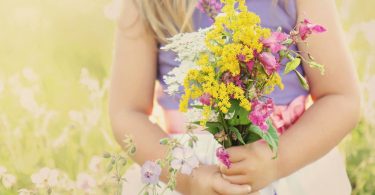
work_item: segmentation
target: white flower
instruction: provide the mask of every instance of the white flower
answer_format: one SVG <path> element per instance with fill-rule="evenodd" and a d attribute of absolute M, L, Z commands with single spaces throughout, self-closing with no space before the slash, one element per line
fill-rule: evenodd
<path fill-rule="evenodd" d="M 0 94 L 3 92 L 5 87 L 4 86 L 3 82 L 0 80 Z"/>
<path fill-rule="evenodd" d="M 186 118 L 189 123 L 201 121 L 203 117 L 203 111 L 202 109 L 194 108 L 190 108 L 185 114 L 185 116 Z M 210 115 L 208 119 L 209 122 L 217 122 L 218 120 L 218 113 L 213 110 L 212 110 Z"/>
<path fill-rule="evenodd" d="M 93 177 L 86 173 L 80 173 L 77 178 L 77 180 L 76 184 L 77 188 L 82 190 L 86 192 L 87 193 L 91 192 L 96 185 L 96 181 Z"/>
<path fill-rule="evenodd" d="M 34 69 L 32 69 L 28 67 L 27 67 L 23 69 L 22 72 L 23 76 L 28 80 L 31 81 L 35 81 L 39 78 L 38 77 L 33 70 Z"/>
<path fill-rule="evenodd" d="M 171 95 L 174 95 L 180 92 L 180 88 L 183 86 L 183 82 L 188 72 L 193 69 L 199 69 L 200 67 L 196 65 L 194 61 L 196 60 L 201 52 L 207 51 L 207 47 L 205 45 L 205 35 L 209 28 L 201 29 L 197 32 L 187 33 L 181 33 L 176 35 L 170 39 L 171 43 L 161 48 L 164 50 L 170 50 L 178 54 L 176 60 L 182 63 L 173 69 L 166 75 L 163 78 L 168 87 L 167 88 L 166 92 Z"/>
<path fill-rule="evenodd" d="M 4 187 L 8 189 L 12 187 L 16 182 L 16 177 L 14 175 L 8 174 L 4 174 L 2 177 L 2 183 Z"/>
<path fill-rule="evenodd" d="M 58 183 L 59 171 L 54 169 L 46 168 L 47 167 L 43 168 L 36 173 L 34 173 L 31 177 L 32 183 L 34 183 L 35 184 L 37 188 L 44 188 L 57 186 Z"/>
<path fill-rule="evenodd" d="M 123 7 L 122 0 L 111 0 L 113 1 L 106 6 L 105 6 L 104 10 L 104 14 L 107 18 L 111 20 L 115 20 L 119 18 L 121 11 L 122 5 Z"/>
<path fill-rule="evenodd" d="M 187 147 L 177 147 L 173 149 L 172 153 L 173 159 L 171 163 L 171 166 L 173 169 L 180 170 L 182 174 L 185 174 L 190 175 L 193 169 L 199 166 L 199 161 L 194 152 L 191 148 Z"/>
<path fill-rule="evenodd" d="M 89 169 L 94 172 L 98 172 L 100 169 L 100 165 L 102 161 L 102 157 L 96 156 L 94 156 L 90 161 L 89 165 Z"/>
<path fill-rule="evenodd" d="M 170 43 L 171 44 L 166 45 L 160 49 L 173 51 L 178 54 L 177 55 L 177 60 L 180 61 L 194 61 L 201 52 L 207 51 L 207 48 L 205 44 L 205 37 L 206 33 L 211 29 L 209 28 L 204 28 L 206 29 L 201 29 L 197 32 L 182 33 L 178 34 L 173 37 L 169 39 Z"/>
<path fill-rule="evenodd" d="M 184 86 L 183 85 L 184 80 L 189 71 L 193 69 L 197 69 L 200 68 L 193 63 L 195 62 L 189 61 L 182 61 L 180 66 L 176 67 L 169 72 L 163 77 L 164 80 L 167 85 L 167 89 L 166 92 L 171 95 L 178 94 L 176 93 L 180 92 L 180 87 Z"/>
<path fill-rule="evenodd" d="M 1 166 L 0 167 L 0 177 L 6 173 L 7 171 L 7 169 L 5 167 Z"/>
<path fill-rule="evenodd" d="M 32 195 L 33 194 L 32 191 L 24 188 L 23 188 L 19 190 L 18 191 L 18 195 Z"/>

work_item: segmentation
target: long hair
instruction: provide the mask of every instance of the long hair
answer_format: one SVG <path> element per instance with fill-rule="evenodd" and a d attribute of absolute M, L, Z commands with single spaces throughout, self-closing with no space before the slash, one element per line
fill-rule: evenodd
<path fill-rule="evenodd" d="M 198 0 L 133 0 L 138 9 L 141 17 L 144 21 L 147 26 L 148 30 L 153 34 L 158 41 L 162 43 L 166 42 L 166 38 L 182 32 L 190 32 L 194 30 L 194 24 L 192 18 Z M 280 0 L 273 0 L 273 4 L 276 5 Z M 286 4 L 288 0 L 284 0 Z"/>

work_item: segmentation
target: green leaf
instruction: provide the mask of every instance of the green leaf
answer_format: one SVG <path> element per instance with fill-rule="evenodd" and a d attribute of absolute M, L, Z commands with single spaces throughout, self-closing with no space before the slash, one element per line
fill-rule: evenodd
<path fill-rule="evenodd" d="M 294 58 L 293 60 L 289 61 L 286 65 L 286 67 L 284 71 L 284 74 L 287 74 L 292 71 L 296 69 L 300 64 L 301 63 L 301 59 L 299 58 Z"/>
<path fill-rule="evenodd" d="M 215 127 L 220 129 L 224 129 L 223 123 L 222 125 L 220 122 L 206 122 L 206 127 L 210 127 L 209 128 L 211 127 Z"/>
<path fill-rule="evenodd" d="M 259 127 L 255 125 L 251 125 L 248 130 L 258 135 L 264 140 L 266 141 L 272 151 L 276 153 L 276 157 L 277 155 L 279 141 L 279 137 L 277 131 L 270 120 L 268 120 L 267 123 L 269 127 L 268 131 L 266 132 L 262 131 Z"/>
<path fill-rule="evenodd" d="M 325 70 L 324 65 L 318 63 L 314 61 L 310 61 L 309 64 L 311 68 L 316 68 L 320 71 L 323 76 L 325 72 Z"/>
<path fill-rule="evenodd" d="M 248 111 L 239 105 L 240 101 L 238 100 L 232 100 L 230 101 L 231 105 L 231 107 L 228 112 L 229 113 L 234 113 L 233 117 L 230 119 L 228 119 L 228 124 L 231 126 L 243 125 L 247 125 L 251 123 L 250 122 L 248 118 L 249 111 Z"/>
<path fill-rule="evenodd" d="M 292 39 L 288 39 L 284 41 L 281 43 L 284 45 L 289 45 L 294 41 Z"/>
<path fill-rule="evenodd" d="M 246 144 L 243 139 L 243 138 L 241 134 L 237 128 L 233 126 L 230 126 L 229 129 L 236 134 L 237 137 L 240 142 L 244 145 Z"/>
<path fill-rule="evenodd" d="M 201 105 L 190 105 L 192 108 L 203 109 L 203 106 Z"/>
<path fill-rule="evenodd" d="M 309 86 L 305 78 L 304 79 L 304 75 L 303 77 L 297 70 L 294 70 L 294 71 L 296 74 L 302 87 L 307 90 L 309 90 Z"/>
<path fill-rule="evenodd" d="M 247 136 L 245 137 L 246 143 L 252 143 L 257 141 L 261 139 L 262 139 L 259 135 L 253 132 L 249 131 Z"/>
<path fill-rule="evenodd" d="M 216 127 L 207 127 L 205 130 L 209 132 L 214 135 L 217 133 L 218 133 L 223 129 L 220 129 Z"/>

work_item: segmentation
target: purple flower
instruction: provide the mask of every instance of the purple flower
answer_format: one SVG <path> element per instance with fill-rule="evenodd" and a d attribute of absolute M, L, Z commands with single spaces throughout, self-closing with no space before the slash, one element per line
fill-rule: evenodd
<path fill-rule="evenodd" d="M 312 24 L 308 19 L 304 19 L 304 20 L 301 24 L 299 28 L 299 33 L 302 40 L 306 40 L 310 34 L 311 35 L 313 33 L 321 33 L 326 31 L 326 30 L 323 26 L 315 24 Z"/>
<path fill-rule="evenodd" d="M 197 7 L 202 13 L 206 13 L 209 17 L 213 19 L 216 15 L 220 12 L 223 5 L 220 2 L 220 0 L 199 0 Z"/>
<path fill-rule="evenodd" d="M 211 95 L 207 93 L 204 93 L 199 99 L 200 102 L 204 105 L 210 106 L 211 104 Z"/>
<path fill-rule="evenodd" d="M 272 53 L 276 53 L 280 51 L 281 50 L 285 50 L 286 48 L 285 46 L 281 44 L 283 42 L 289 38 L 289 35 L 286 34 L 282 32 L 272 32 L 272 34 L 269 38 L 262 40 L 262 42 L 266 47 L 270 48 L 270 49 Z"/>
<path fill-rule="evenodd" d="M 230 160 L 229 159 L 229 154 L 223 147 L 219 147 L 218 149 L 217 147 L 216 154 L 216 155 L 219 161 L 223 164 L 228 168 L 230 168 L 231 164 Z"/>
<path fill-rule="evenodd" d="M 280 68 L 280 64 L 277 62 L 276 58 L 272 53 L 268 52 L 264 52 L 258 55 L 259 59 L 259 60 L 263 65 L 263 66 L 265 69 L 266 73 L 270 75 L 271 74 L 275 72 Z"/>
<path fill-rule="evenodd" d="M 172 153 L 173 159 L 171 163 L 171 166 L 173 169 L 180 170 L 182 174 L 190 175 L 193 169 L 199 166 L 199 161 L 194 152 L 191 148 L 185 147 L 177 147 L 173 149 Z"/>
<path fill-rule="evenodd" d="M 266 131 L 269 129 L 268 125 L 266 122 L 267 120 L 273 112 L 274 108 L 274 104 L 271 98 L 266 100 L 268 101 L 264 102 L 257 100 L 252 101 L 252 110 L 249 115 L 248 117 L 251 122 L 255 125 L 259 127 L 261 130 Z"/>
<path fill-rule="evenodd" d="M 143 183 L 148 184 L 154 184 L 154 185 L 158 183 L 159 182 L 159 178 L 161 173 L 161 166 L 156 163 L 152 161 L 146 161 L 143 165 L 141 171 L 142 178 L 141 178 Z"/>

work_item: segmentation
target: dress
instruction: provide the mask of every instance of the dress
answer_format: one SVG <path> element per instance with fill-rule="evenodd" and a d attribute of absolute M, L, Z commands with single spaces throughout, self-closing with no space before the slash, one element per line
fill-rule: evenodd
<path fill-rule="evenodd" d="M 334 148 L 327 154 L 320 159 L 308 165 L 289 176 L 276 181 L 264 189 L 260 191 L 260 195 L 272 195 L 276 194 L 281 195 L 347 195 L 351 194 L 351 186 L 346 172 L 344 160 L 337 148 Z M 276 127 L 280 128 L 284 130 L 299 118 L 305 109 L 306 101 L 309 91 L 307 91 L 300 86 L 298 79 L 294 73 L 286 74 L 280 74 L 285 87 L 283 91 L 277 88 L 271 95 L 276 105 L 276 112 L 272 118 Z M 247 0 L 247 5 L 250 11 L 254 12 L 260 16 L 262 26 L 270 28 L 274 30 L 280 27 L 287 33 L 295 27 L 297 13 L 295 0 L 288 0 L 287 3 L 281 0 L 275 5 L 272 4 L 273 0 Z M 198 146 L 193 149 L 202 164 L 216 164 L 217 160 L 215 154 L 216 149 L 219 145 L 210 134 L 199 134 Z M 175 55 L 171 52 L 159 50 L 158 59 L 158 73 L 157 77 L 162 87 L 166 87 L 162 77 L 180 63 L 174 61 Z M 125 175 L 128 181 L 123 184 L 123 194 L 130 195 L 137 194 L 144 185 L 140 181 L 140 167 L 134 164 Z M 159 92 L 157 96 L 158 103 L 166 110 L 178 110 L 178 105 L 179 97 L 173 97 L 163 92 Z M 195 29 L 207 27 L 211 24 L 210 19 L 206 16 L 198 11 L 194 12 Z M 180 194 L 176 192 L 169 192 L 165 194 L 175 195 Z M 300 73 L 304 74 L 303 67 L 297 69 Z M 180 138 L 184 139 L 184 135 L 173 135 Z M 297 50 L 296 45 L 292 49 Z"/>

